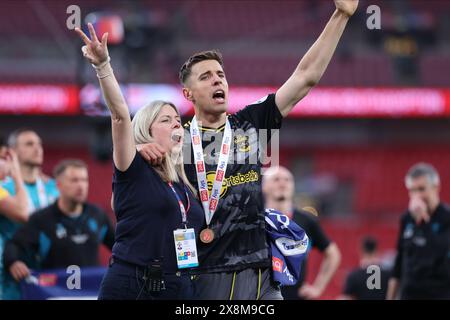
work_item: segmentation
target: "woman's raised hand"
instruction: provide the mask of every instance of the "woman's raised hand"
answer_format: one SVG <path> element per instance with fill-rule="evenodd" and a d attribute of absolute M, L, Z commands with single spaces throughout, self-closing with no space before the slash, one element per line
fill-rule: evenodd
<path fill-rule="evenodd" d="M 107 45 L 107 41 L 108 33 L 103 34 L 101 41 L 101 43 L 98 39 L 92 24 L 88 22 L 88 27 L 91 40 L 80 28 L 75 28 L 75 30 L 79 35 L 85 44 L 81 49 L 85 58 L 93 65 L 98 66 L 107 61 L 109 56 Z"/>

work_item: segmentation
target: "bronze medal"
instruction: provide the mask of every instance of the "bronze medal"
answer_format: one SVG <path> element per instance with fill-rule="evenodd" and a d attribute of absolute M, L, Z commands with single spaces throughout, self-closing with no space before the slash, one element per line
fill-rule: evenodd
<path fill-rule="evenodd" d="M 207 244 L 213 241 L 214 239 L 214 232 L 209 228 L 205 228 L 207 229 L 202 230 L 200 234 L 200 239 L 203 243 Z"/>

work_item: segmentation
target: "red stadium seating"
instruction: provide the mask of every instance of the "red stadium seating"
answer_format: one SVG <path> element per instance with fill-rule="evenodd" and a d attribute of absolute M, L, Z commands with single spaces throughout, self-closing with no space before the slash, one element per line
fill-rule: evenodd
<path fill-rule="evenodd" d="M 353 220 L 349 221 L 345 220 L 322 220 L 321 224 L 327 235 L 333 241 L 337 244 L 340 250 L 342 258 L 340 266 L 320 299 L 335 299 L 341 294 L 344 286 L 346 277 L 351 270 L 359 266 L 359 247 L 362 237 L 369 235 L 375 237 L 378 242 L 379 255 L 383 258 L 383 262 L 388 265 L 392 263 L 395 256 L 395 247 L 397 239 L 398 224 L 394 223 L 371 221 L 364 220 L 358 221 Z M 312 283 L 319 269 L 322 258 L 317 250 L 312 250 L 309 255 L 307 278 L 308 283 Z"/>
<path fill-rule="evenodd" d="M 352 207 L 355 214 L 377 219 L 389 219 L 392 215 L 395 219 L 406 209 L 408 197 L 403 182 L 407 170 L 414 164 L 422 161 L 432 163 L 441 174 L 441 181 L 450 181 L 450 173 L 447 169 L 450 158 L 450 149 L 445 145 L 431 145 L 411 145 L 366 146 L 346 147 L 337 147 L 317 148 L 299 151 L 293 150 L 282 150 L 285 156 L 281 161 L 291 167 L 295 164 L 291 160 L 297 156 L 306 153 L 312 160 L 314 165 L 313 174 L 319 175 L 326 173 L 334 175 L 341 181 L 351 181 L 354 191 Z M 441 192 L 443 198 L 450 202 L 450 186 L 443 183 Z"/>

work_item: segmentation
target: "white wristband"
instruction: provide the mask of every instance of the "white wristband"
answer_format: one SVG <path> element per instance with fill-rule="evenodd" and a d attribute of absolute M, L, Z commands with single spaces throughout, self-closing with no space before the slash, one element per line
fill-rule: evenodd
<path fill-rule="evenodd" d="M 101 68 L 96 68 L 96 74 L 99 79 L 102 79 L 107 77 L 113 74 L 113 70 L 110 64 L 109 63 L 105 63 Z"/>
<path fill-rule="evenodd" d="M 104 62 L 97 66 L 93 64 L 91 64 L 94 68 L 94 69 L 98 70 L 102 68 L 107 65 L 111 60 L 109 55 L 106 60 Z"/>

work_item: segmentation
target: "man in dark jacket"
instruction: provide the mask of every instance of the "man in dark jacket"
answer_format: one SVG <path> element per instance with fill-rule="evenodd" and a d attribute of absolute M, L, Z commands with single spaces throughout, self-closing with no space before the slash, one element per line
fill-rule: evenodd
<path fill-rule="evenodd" d="M 108 218 L 102 210 L 86 202 L 88 191 L 88 173 L 87 166 L 80 160 L 65 160 L 56 166 L 54 173 L 60 193 L 60 196 L 54 204 L 40 210 L 30 217 L 29 221 L 23 225 L 6 245 L 4 255 L 5 267 L 16 281 L 26 278 L 30 274 L 29 266 L 35 267 L 39 269 L 66 268 L 71 265 L 84 266 L 94 266 L 99 264 L 99 247 L 103 242 L 110 250 L 114 242 L 114 231 Z"/>
<path fill-rule="evenodd" d="M 387 299 L 394 299 L 398 297 L 405 300 L 414 299 L 450 299 L 450 208 L 440 201 L 439 193 L 440 189 L 440 180 L 438 172 L 432 165 L 424 163 L 418 163 L 409 170 L 405 178 L 405 185 L 408 191 L 410 200 L 407 212 L 402 216 L 397 246 L 397 255 L 391 279 L 389 281 Z"/>

